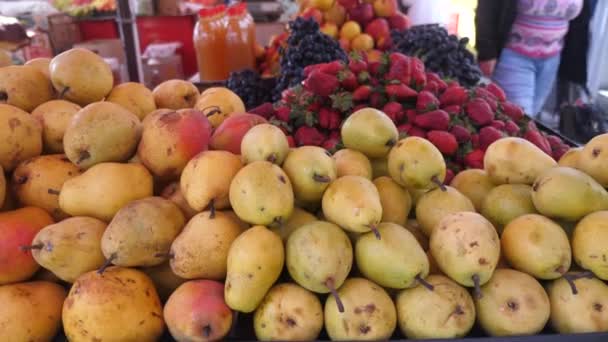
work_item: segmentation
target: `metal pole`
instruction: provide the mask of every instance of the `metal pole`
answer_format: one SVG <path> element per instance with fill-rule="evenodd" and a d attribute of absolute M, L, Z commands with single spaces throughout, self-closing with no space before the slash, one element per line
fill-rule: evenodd
<path fill-rule="evenodd" d="M 135 16 L 131 10 L 129 0 L 117 0 L 117 18 L 116 18 L 124 50 L 126 54 L 128 72 L 130 81 L 135 82 L 143 82 L 143 75 L 141 65 L 141 61 L 139 40 Z"/>

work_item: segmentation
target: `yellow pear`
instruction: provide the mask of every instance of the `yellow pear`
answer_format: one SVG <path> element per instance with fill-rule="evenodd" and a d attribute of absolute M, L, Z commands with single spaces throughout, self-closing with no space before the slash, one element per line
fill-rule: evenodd
<path fill-rule="evenodd" d="M 327 151 L 322 148 L 314 146 L 302 146 L 291 151 L 287 156 L 283 165 L 283 169 L 292 182 L 295 198 L 304 202 L 317 202 L 322 199 L 323 195 L 330 183 L 337 178 L 337 169 L 336 164 Z"/>
<path fill-rule="evenodd" d="M 406 223 L 403 227 L 405 228 L 412 233 L 417 240 L 420 244 L 422 248 L 426 251 L 429 249 L 429 239 L 424 233 L 417 220 L 413 219 L 408 219 Z"/>
<path fill-rule="evenodd" d="M 248 223 L 260 225 L 279 225 L 290 217 L 293 211 L 294 205 L 294 196 L 290 180 L 281 168 L 269 162 L 263 161 L 258 161 L 247 165 L 238 172 L 231 183 L 229 191 L 229 199 L 232 207 L 237 216 Z"/>
<path fill-rule="evenodd" d="M 525 139 L 517 137 L 508 137 L 497 140 L 488 147 L 484 156 L 484 168 L 491 180 L 496 184 L 503 184 L 507 183 L 520 184 L 527 184 L 531 185 L 541 173 L 557 165 L 556 161 L 535 145 Z"/>
<path fill-rule="evenodd" d="M 283 283 L 275 286 L 271 289 L 255 312 L 253 319 L 254 328 L 257 339 L 261 341 L 312 341 L 316 340 L 323 327 L 323 313 L 320 301 L 316 296 L 307 290 L 295 284 L 287 283 Z"/>
<path fill-rule="evenodd" d="M 501 233 L 503 227 L 516 218 L 526 214 L 531 214 L 537 212 L 532 199 L 532 189 L 529 185 L 519 184 L 503 184 L 492 189 L 486 196 L 482 204 L 481 212 L 483 216 L 490 220 Z"/>
<path fill-rule="evenodd" d="M 2 166 L 0 164 L 0 207 L 1 209 L 4 205 L 6 197 L 6 180 Z"/>
<path fill-rule="evenodd" d="M 51 271 L 63 281 L 73 283 L 81 274 L 98 269 L 106 262 L 101 249 L 101 240 L 106 227 L 106 223 L 97 219 L 89 217 L 72 217 L 58 223 L 47 226 L 37 233 L 32 242 L 32 255 L 38 264 Z"/>
<path fill-rule="evenodd" d="M 608 176 L 605 171 L 608 167 L 608 134 L 604 133 L 593 138 L 584 146 L 579 156 L 579 159 L 577 164 L 578 168 L 592 177 L 600 184 L 604 187 L 608 189 Z"/>
<path fill-rule="evenodd" d="M 284 247 L 280 238 L 265 227 L 261 226 L 256 226 L 247 230 L 234 240 L 229 250 L 227 262 L 227 271 L 224 294 L 226 303 L 231 309 L 246 313 L 253 312 L 260 304 L 268 291 L 278 278 L 283 268 L 284 262 Z"/>
<path fill-rule="evenodd" d="M 253 127 L 244 135 L 241 144 L 241 152 L 244 163 L 247 164 L 256 161 L 268 161 L 278 165 L 282 165 L 289 151 L 289 146 L 287 138 L 281 129 L 276 126 L 269 124 L 261 124 Z"/>
<path fill-rule="evenodd" d="M 234 113 L 245 113 L 245 105 L 238 95 L 233 92 L 229 89 L 224 87 L 211 87 L 201 93 L 194 107 L 198 110 L 205 112 L 211 123 L 214 128 L 219 126 L 227 117 Z"/>
<path fill-rule="evenodd" d="M 12 105 L 25 111 L 30 112 L 39 105 L 52 99 L 52 88 L 47 77 L 43 73 L 33 66 L 7 66 L 0 68 L 0 103 Z"/>
<path fill-rule="evenodd" d="M 11 183 L 14 193 L 21 204 L 25 206 L 34 206 L 45 210 L 52 215 L 55 220 L 60 220 L 69 216 L 60 209 L 58 196 L 63 185 L 67 180 L 72 178 L 81 174 L 81 171 L 63 155 L 48 155 L 36 157 L 23 162 L 14 170 Z"/>
<path fill-rule="evenodd" d="M 154 266 L 163 263 L 169 255 L 171 244 L 181 231 L 185 223 L 184 217 L 180 209 L 172 202 L 161 197 L 149 197 L 128 203 L 117 212 L 105 231 L 101 243 L 101 250 L 108 261 L 118 266 L 128 267 L 143 266 Z"/>
<path fill-rule="evenodd" d="M 378 158 L 385 157 L 398 140 L 398 131 L 396 126 L 386 114 L 379 110 L 372 108 L 363 108 L 351 114 L 343 123 L 341 129 L 341 138 L 346 148 L 356 150 L 361 152 L 370 158 Z"/>
<path fill-rule="evenodd" d="M 195 105 L 199 96 L 199 92 L 196 86 L 190 82 L 182 80 L 175 79 L 163 82 L 154 88 L 153 93 L 154 98 L 157 108 L 165 108 L 175 110 L 193 108 Z"/>
<path fill-rule="evenodd" d="M 491 279 L 481 289 L 482 297 L 475 299 L 478 321 L 483 329 L 491 336 L 508 336 L 531 335 L 541 332 L 549 320 L 551 309 L 549 297 L 539 282 L 529 275 L 515 270 L 507 269 L 497 269 Z"/>
<path fill-rule="evenodd" d="M 577 264 L 583 268 L 592 272 L 599 278 L 603 280 L 608 280 L 608 246 L 606 242 L 608 238 L 608 211 L 598 211 L 584 217 L 575 227 L 572 237 L 572 252 Z"/>
<path fill-rule="evenodd" d="M 543 216 L 535 214 L 527 214 L 519 217 L 510 222 L 505 228 L 501 237 L 501 251 L 510 265 L 517 270 L 527 273 L 537 278 L 546 280 L 559 278 L 570 269 L 572 254 L 568 237 L 562 228 L 558 224 Z"/>
<path fill-rule="evenodd" d="M 181 175 L 180 182 L 181 191 L 189 206 L 196 211 L 201 211 L 208 207 L 212 210 L 219 209 L 224 209 L 230 207 L 229 196 L 230 185 L 237 173 L 243 166 L 239 157 L 227 151 L 205 151 L 192 158 L 186 165 Z"/>
<path fill-rule="evenodd" d="M 66 293 L 65 289 L 57 284 L 45 281 L 34 281 L 0 286 L 0 300 L 4 304 L 0 314 L 0 341 L 53 341 L 61 327 L 61 312 Z"/>
<path fill-rule="evenodd" d="M 64 151 L 63 140 L 66 130 L 74 115 L 83 108 L 78 105 L 64 100 L 53 100 L 44 103 L 35 108 L 32 112 L 32 116 L 39 120 L 42 124 L 44 148 L 47 151 L 55 153 L 63 153 Z"/>
<path fill-rule="evenodd" d="M 160 298 L 164 303 L 174 291 L 182 284 L 187 280 L 176 275 L 171 269 L 169 261 L 167 261 L 159 265 L 150 267 L 146 267 L 139 269 L 143 272 L 152 280 L 154 284 Z"/>
<path fill-rule="evenodd" d="M 122 107 L 110 102 L 97 102 L 87 106 L 75 114 L 65 132 L 63 143 L 65 153 L 72 162 L 80 167 L 85 169 L 102 162 L 120 162 L 128 160 L 134 154 L 142 134 L 142 128 L 141 124 L 136 116 Z"/>
<path fill-rule="evenodd" d="M 391 150 L 388 156 L 388 169 L 391 177 L 399 184 L 409 189 L 432 189 L 441 185 L 445 179 L 446 171 L 446 165 L 442 154 L 434 145 L 427 140 L 419 137 L 409 137 L 399 141 Z"/>
<path fill-rule="evenodd" d="M 37 69 L 41 72 L 50 80 L 50 66 L 51 58 L 39 57 L 41 58 L 36 58 L 28 60 L 24 65 L 29 66 L 31 66 Z"/>
<path fill-rule="evenodd" d="M 560 166 L 575 168 L 578 168 L 578 164 L 581 156 L 582 155 L 583 147 L 575 147 L 577 148 L 572 148 L 570 149 L 559 159 L 558 164 Z"/>
<path fill-rule="evenodd" d="M 40 123 L 28 113 L 16 107 L 0 103 L 0 137 L 2 137 L 2 143 L 0 143 L 0 166 L 2 166 L 5 172 L 10 172 L 21 162 L 30 158 L 40 155 L 42 151 L 42 131 Z"/>
<path fill-rule="evenodd" d="M 430 236 L 437 225 L 444 217 L 450 214 L 460 212 L 475 212 L 474 205 L 467 197 L 451 186 L 445 186 L 443 190 L 438 188 L 430 191 L 422 195 L 416 205 L 416 218 L 419 224 L 426 236 Z"/>
<path fill-rule="evenodd" d="M 163 311 L 158 295 L 150 278 L 140 271 L 134 269 L 118 267 L 109 267 L 102 275 L 95 271 L 86 273 L 77 279 L 71 288 L 63 307 L 62 315 L 64 332 L 69 341 L 86 341 L 94 338 L 103 341 L 155 341 L 160 339 L 164 329 Z"/>
<path fill-rule="evenodd" d="M 99 101 L 103 100 L 112 89 L 114 81 L 111 67 L 98 55 L 89 50 L 81 48 L 75 48 L 64 52 L 54 57 L 50 64 L 50 77 L 53 85 L 60 97 L 83 106 Z"/>
<path fill-rule="evenodd" d="M 341 313 L 337 308 L 335 299 L 332 295 L 327 297 L 324 310 L 325 327 L 329 337 L 333 340 L 387 340 L 392 336 L 397 324 L 397 315 L 395 305 L 383 288 L 364 278 L 352 278 L 345 281 L 344 285 L 338 290 L 338 295 L 344 303 L 345 310 Z"/>
<path fill-rule="evenodd" d="M 342 149 L 333 154 L 333 158 L 335 162 L 337 170 L 337 177 L 348 175 L 360 176 L 371 180 L 373 175 L 371 162 L 364 154 L 358 151 L 349 149 Z"/>
<path fill-rule="evenodd" d="M 187 202 L 181 190 L 180 183 L 178 182 L 172 182 L 165 187 L 161 193 L 161 197 L 165 198 L 171 201 L 179 207 L 187 220 L 189 220 L 199 212 L 194 210 Z"/>
<path fill-rule="evenodd" d="M 142 84 L 133 82 L 127 82 L 115 86 L 107 96 L 106 101 L 112 102 L 120 105 L 134 114 L 141 120 L 142 120 L 149 114 L 157 109 L 152 92 Z"/>
<path fill-rule="evenodd" d="M 406 224 L 412 205 L 412 200 L 409 192 L 389 177 L 383 176 L 375 179 L 373 182 L 376 187 L 379 194 L 382 207 L 382 217 L 381 222 L 391 222 L 403 226 Z"/>
<path fill-rule="evenodd" d="M 487 195 L 495 186 L 485 170 L 477 169 L 470 169 L 459 172 L 452 180 L 450 185 L 459 191 L 464 195 L 469 198 L 475 207 L 476 211 L 481 211 L 483 201 Z"/>
<path fill-rule="evenodd" d="M 387 158 L 375 158 L 370 160 L 372 168 L 372 173 L 373 179 L 384 176 L 390 176 L 388 169 L 388 162 Z"/>
<path fill-rule="evenodd" d="M 226 278 L 228 253 L 233 242 L 243 231 L 236 220 L 224 212 L 217 211 L 212 219 L 209 212 L 202 212 L 193 217 L 187 224 L 171 245 L 170 264 L 173 272 L 181 278 L 190 279 L 198 278 L 220 280 Z"/>
<path fill-rule="evenodd" d="M 270 229 L 281 237 L 284 242 L 286 242 L 291 233 L 302 226 L 308 223 L 319 220 L 318 218 L 312 214 L 304 210 L 294 206 L 294 210 L 292 214 L 289 219 L 278 227 Z"/>
<path fill-rule="evenodd" d="M 462 287 L 445 276 L 439 275 L 430 275 L 425 279 L 433 288 L 432 292 L 422 286 L 406 289 L 399 292 L 395 301 L 398 317 L 398 324 L 403 334 L 409 339 L 436 339 L 461 338 L 467 335 L 475 323 L 475 306 L 470 294 Z"/>
<path fill-rule="evenodd" d="M 59 204 L 61 209 L 68 214 L 74 216 L 91 216 L 109 222 L 119 210 L 129 202 L 151 196 L 153 192 L 153 180 L 151 175 L 144 167 L 138 164 L 102 163 L 94 166 L 80 175 L 68 180 L 63 184 L 59 197 Z"/>

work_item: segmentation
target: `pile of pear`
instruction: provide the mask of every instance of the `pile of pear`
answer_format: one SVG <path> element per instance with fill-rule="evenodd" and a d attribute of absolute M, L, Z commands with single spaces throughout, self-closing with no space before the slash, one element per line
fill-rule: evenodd
<path fill-rule="evenodd" d="M 71 50 L 46 63 L 0 70 L 0 164 L 0 301 L 0 341 L 50 340 L 62 330 L 69 341 L 156 341 L 171 335 L 176 341 L 204 341 L 243 338 L 244 331 L 252 331 L 259 340 L 304 341 L 326 336 L 333 340 L 385 340 L 398 335 L 413 339 L 455 338 L 467 336 L 476 324 L 490 336 L 534 335 L 549 327 L 560 333 L 607 332 L 608 323 L 608 135 L 597 136 L 582 148 L 572 149 L 558 163 L 525 139 L 504 137 L 486 150 L 484 169 L 462 171 L 447 185 L 444 157 L 427 139 L 399 136 L 397 128 L 383 112 L 368 107 L 351 114 L 341 128 L 345 148 L 333 154 L 315 146 L 291 148 L 282 129 L 264 122 L 248 128 L 240 143 L 240 154 L 223 147 L 210 149 L 209 138 L 217 124 L 195 108 L 199 93 L 191 83 L 173 80 L 151 91 L 136 82 L 113 86 L 109 69 L 98 56 L 85 50 Z M 20 93 L 33 77 L 50 89 Z"/>

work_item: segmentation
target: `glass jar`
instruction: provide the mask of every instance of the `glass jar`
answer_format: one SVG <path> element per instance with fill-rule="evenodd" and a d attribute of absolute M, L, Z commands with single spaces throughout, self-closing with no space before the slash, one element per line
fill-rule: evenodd
<path fill-rule="evenodd" d="M 202 9 L 199 13 L 199 20 L 195 27 L 193 37 L 199 71 L 200 81 L 220 81 L 228 78 L 229 70 L 226 62 L 227 50 L 226 41 L 226 8 L 223 4 L 212 8 L 208 8 Z"/>
<path fill-rule="evenodd" d="M 253 69 L 255 65 L 254 47 L 251 35 L 250 27 L 252 26 L 253 20 L 249 21 L 247 9 L 245 3 L 239 3 L 229 7 L 227 21 L 226 36 L 227 58 L 228 68 L 231 72 L 246 69 Z"/>

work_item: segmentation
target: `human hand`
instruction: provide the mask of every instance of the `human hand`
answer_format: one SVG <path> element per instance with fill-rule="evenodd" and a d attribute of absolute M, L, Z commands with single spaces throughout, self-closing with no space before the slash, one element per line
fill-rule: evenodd
<path fill-rule="evenodd" d="M 479 62 L 479 66 L 484 76 L 490 77 L 493 73 L 496 65 L 496 59 L 491 59 L 489 60 L 481 61 Z"/>

